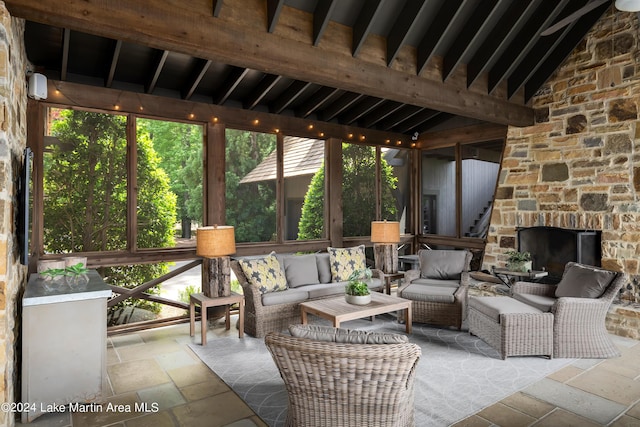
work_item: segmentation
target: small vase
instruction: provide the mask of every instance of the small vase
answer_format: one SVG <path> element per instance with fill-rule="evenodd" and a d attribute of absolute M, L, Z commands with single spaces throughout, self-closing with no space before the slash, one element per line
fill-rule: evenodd
<path fill-rule="evenodd" d="M 65 277 L 66 282 L 69 286 L 73 288 L 82 289 L 86 288 L 87 285 L 89 281 L 89 277 L 85 274 L 81 274 L 77 275 L 70 275 Z"/>
<path fill-rule="evenodd" d="M 345 294 L 345 298 L 347 303 L 353 304 L 356 305 L 366 305 L 370 303 L 371 301 L 371 295 L 365 295 L 361 296 L 357 295 L 351 295 Z"/>

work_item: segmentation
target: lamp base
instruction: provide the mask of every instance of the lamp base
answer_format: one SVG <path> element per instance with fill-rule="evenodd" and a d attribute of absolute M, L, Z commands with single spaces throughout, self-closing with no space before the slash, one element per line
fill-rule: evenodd
<path fill-rule="evenodd" d="M 205 296 L 213 298 L 231 295 L 230 282 L 230 256 L 221 256 L 223 257 L 209 258 L 203 258 L 202 269 L 202 291 Z"/>
<path fill-rule="evenodd" d="M 374 251 L 374 256 L 375 268 L 380 270 L 386 274 L 390 274 L 397 273 L 398 269 L 398 257 L 397 244 L 381 244 L 375 243 L 373 247 Z"/>

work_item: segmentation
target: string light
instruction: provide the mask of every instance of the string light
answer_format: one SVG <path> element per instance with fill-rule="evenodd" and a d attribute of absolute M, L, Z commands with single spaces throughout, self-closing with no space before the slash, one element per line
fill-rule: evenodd
<path fill-rule="evenodd" d="M 257 119 L 254 119 L 253 122 L 254 125 L 257 125 L 261 122 Z"/>

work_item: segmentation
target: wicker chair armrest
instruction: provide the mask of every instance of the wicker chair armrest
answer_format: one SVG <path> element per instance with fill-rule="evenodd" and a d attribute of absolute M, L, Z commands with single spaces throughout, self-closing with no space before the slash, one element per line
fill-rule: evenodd
<path fill-rule="evenodd" d="M 610 305 L 610 301 L 602 298 L 587 298 L 565 297 L 559 297 L 552 308 L 552 311 L 556 317 L 556 322 L 567 321 L 572 319 L 581 322 L 583 319 L 588 320 L 595 317 L 596 318 L 606 314 Z"/>
<path fill-rule="evenodd" d="M 551 297 L 555 297 L 556 285 L 546 284 L 531 282 L 515 282 L 511 288 L 511 294 L 517 294 L 515 293 L 526 294 L 531 294 L 535 295 Z"/>
<path fill-rule="evenodd" d="M 470 272 L 468 271 L 463 271 L 461 274 L 461 278 L 460 282 L 461 286 L 464 286 L 468 288 L 471 283 L 472 277 L 471 279 Z"/>
<path fill-rule="evenodd" d="M 400 295 L 405 288 L 414 280 L 420 277 L 420 270 L 418 270 L 412 269 L 414 270 L 409 270 L 404 273 L 404 275 L 403 279 L 400 284 L 397 291 L 398 295 Z"/>

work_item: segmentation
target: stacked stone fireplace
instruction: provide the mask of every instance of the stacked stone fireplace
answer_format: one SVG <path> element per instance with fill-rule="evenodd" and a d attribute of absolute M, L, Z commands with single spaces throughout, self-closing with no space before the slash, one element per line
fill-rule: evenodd
<path fill-rule="evenodd" d="M 640 124 L 638 113 L 640 98 L 640 31 L 636 14 L 615 11 L 613 6 L 573 51 L 558 70 L 532 99 L 535 116 L 535 125 L 523 128 L 509 128 L 482 269 L 506 265 L 506 251 L 518 248 L 517 229 L 532 227 L 555 227 L 564 229 L 598 231 L 600 235 L 601 267 L 626 273 L 629 280 L 614 308 L 610 312 L 610 318 L 622 310 L 630 310 L 625 316 L 607 323 L 608 327 L 621 335 L 640 338 L 640 311 L 635 309 L 640 301 L 638 286 L 640 270 Z"/>

